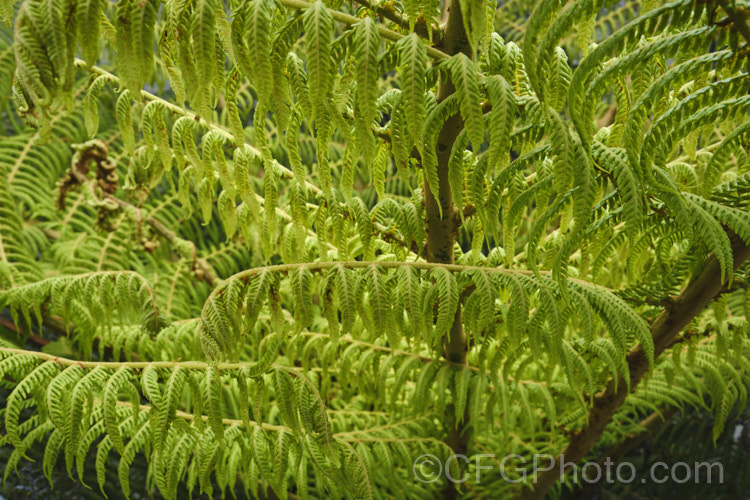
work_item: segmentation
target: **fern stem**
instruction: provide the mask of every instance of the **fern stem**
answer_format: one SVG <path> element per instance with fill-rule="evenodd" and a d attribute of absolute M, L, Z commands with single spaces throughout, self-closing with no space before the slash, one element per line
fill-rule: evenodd
<path fill-rule="evenodd" d="M 437 157 L 438 193 L 432 193 L 427 176 L 427 169 L 424 169 L 425 208 L 427 221 L 427 260 L 433 263 L 452 265 L 454 261 L 454 248 L 459 225 L 459 216 L 454 205 L 449 173 L 449 164 L 453 146 L 464 126 L 461 115 L 456 113 L 445 122 L 438 136 L 437 147 Z M 446 2 L 445 9 L 448 13 L 444 37 L 439 44 L 451 56 L 462 53 L 472 56 L 459 1 Z M 467 365 L 468 346 L 466 333 L 463 327 L 461 304 L 458 304 L 448 338 L 444 340 L 444 356 L 447 360 L 462 365 Z M 470 440 L 469 429 L 469 410 L 468 395 L 463 418 L 459 420 L 452 409 L 447 411 L 444 418 L 449 433 L 446 444 L 457 454 L 465 454 Z M 437 103 L 443 102 L 456 92 L 450 76 L 446 74 L 440 77 L 437 93 Z M 442 494 L 447 499 L 458 498 L 458 492 L 454 483 L 448 482 Z M 452 389 L 454 402 L 458 400 L 459 395 Z"/>
<path fill-rule="evenodd" d="M 375 263 L 371 261 L 326 261 L 320 262 L 283 264 L 251 268 L 239 272 L 229 277 L 225 281 L 236 279 L 246 279 L 264 271 L 276 273 L 287 273 L 303 267 L 309 271 L 314 272 L 324 271 L 339 266 L 349 269 L 362 269 L 370 267 Z M 520 269 L 510 269 L 435 262 L 393 261 L 378 261 L 374 264 L 383 269 L 393 269 L 406 266 L 416 269 L 428 271 L 441 268 L 454 273 L 458 273 L 466 271 L 479 271 L 511 275 L 520 275 L 532 277 L 537 275 L 532 271 Z M 574 282 L 603 291 L 613 292 L 612 289 L 580 279 L 568 278 L 569 281 Z M 539 271 L 539 274 L 551 277 L 553 273 L 546 271 Z"/>
<path fill-rule="evenodd" d="M 652 435 L 655 430 L 665 423 L 666 423 L 681 410 L 677 407 L 671 407 L 667 406 L 652 413 L 638 424 L 639 432 L 625 434 L 624 439 L 607 450 L 596 462 L 602 467 L 608 459 L 615 461 L 627 453 L 644 440 Z M 576 488 L 571 489 L 565 498 L 579 498 L 583 491 L 584 491 L 594 483 L 583 482 L 579 482 Z"/>
<path fill-rule="evenodd" d="M 162 368 L 178 368 L 202 370 L 214 365 L 210 363 L 198 361 L 137 361 L 125 362 L 103 361 L 84 361 L 65 358 L 41 352 L 12 348 L 0 347 L 0 352 L 15 355 L 19 355 L 24 354 L 33 356 L 40 360 L 47 361 L 54 361 L 59 364 L 65 366 L 70 366 L 75 365 L 84 368 L 95 368 L 101 366 L 112 369 L 127 367 L 134 369 L 143 369 L 147 367 Z M 239 363 L 222 363 L 216 364 L 219 370 L 237 370 L 257 365 L 253 362 L 241 362 Z"/>
<path fill-rule="evenodd" d="M 640 343 L 628 353 L 626 358 L 630 375 L 630 386 L 627 385 L 620 375 L 620 381 L 613 379 L 603 391 L 596 395 L 585 426 L 574 435 L 563 452 L 554 459 L 558 461 L 563 454 L 566 461 L 577 462 L 583 459 L 593 448 L 630 392 L 634 391 L 651 367 Z M 654 359 L 658 358 L 670 345 L 675 337 L 702 311 L 728 287 L 721 280 L 722 275 L 718 259 L 713 255 L 703 268 L 699 275 L 686 286 L 674 303 L 665 308 L 653 322 L 651 328 L 654 345 Z M 519 498 L 526 500 L 542 499 L 559 479 L 559 474 L 555 467 L 539 474 L 533 492 L 527 487 Z M 750 257 L 750 246 L 730 232 L 732 238 L 733 262 L 735 271 Z"/>

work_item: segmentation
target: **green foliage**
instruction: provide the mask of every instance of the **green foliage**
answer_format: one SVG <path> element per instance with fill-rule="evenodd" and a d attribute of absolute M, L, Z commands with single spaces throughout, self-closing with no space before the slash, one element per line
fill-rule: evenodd
<path fill-rule="evenodd" d="M 640 419 L 662 407 L 711 409 L 715 442 L 747 404 L 750 300 L 748 266 L 735 249 L 750 244 L 748 48 L 735 19 L 714 2 L 678 0 L 649 8 L 637 2 L 459 1 L 445 25 L 437 2 L 343 4 L 318 0 L 199 0 L 0 0 L 0 78 L 0 309 L 28 344 L 0 343 L 6 479 L 40 447 L 44 474 L 63 468 L 83 481 L 93 471 L 104 495 L 115 472 L 125 497 L 135 488 L 130 469 L 146 469 L 143 489 L 170 498 L 193 494 L 319 498 L 435 498 L 446 484 L 416 482 L 412 464 L 420 455 L 451 456 L 452 435 L 461 434 L 468 454 L 558 454 L 586 424 L 593 399 L 608 386 L 632 388 L 589 457 L 637 430 Z M 680 319 L 686 328 L 668 342 L 651 337 L 682 292 L 715 258 L 724 290 L 707 308 Z M 519 493 L 494 470 L 459 494 L 495 497 Z M 71 350 L 67 357 L 33 347 L 50 331 Z M 631 381 L 634 352 L 642 353 L 648 377 Z M 448 248 L 429 248 L 442 236 Z"/>

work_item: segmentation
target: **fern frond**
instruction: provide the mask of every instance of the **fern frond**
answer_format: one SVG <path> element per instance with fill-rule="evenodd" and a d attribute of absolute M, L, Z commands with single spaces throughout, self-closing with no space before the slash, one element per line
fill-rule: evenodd
<path fill-rule="evenodd" d="M 322 1 L 318 0 L 304 13 L 304 23 L 306 35 L 308 82 L 308 90 L 314 119 L 320 115 L 320 107 L 325 104 L 332 82 L 331 67 L 330 40 L 333 29 L 333 19 Z"/>
<path fill-rule="evenodd" d="M 425 46 L 416 34 L 411 34 L 398 42 L 397 47 L 399 54 L 399 72 L 402 83 L 401 103 L 405 113 L 406 125 L 411 141 L 417 141 L 422 135 L 422 125 L 426 116 L 424 95 L 426 88 L 425 82 L 427 63 L 427 55 Z"/>
<path fill-rule="evenodd" d="M 458 98 L 462 117 L 464 121 L 472 146 L 477 150 L 484 141 L 483 120 L 480 101 L 479 82 L 477 78 L 477 72 L 474 64 L 464 53 L 459 53 L 446 63 L 450 73 Z"/>

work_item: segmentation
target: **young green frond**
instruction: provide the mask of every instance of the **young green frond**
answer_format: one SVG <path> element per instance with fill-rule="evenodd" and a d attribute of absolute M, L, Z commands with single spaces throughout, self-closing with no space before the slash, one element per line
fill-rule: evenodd
<path fill-rule="evenodd" d="M 692 410 L 711 415 L 711 425 L 691 427 L 691 436 L 721 455 L 747 408 L 749 360 L 750 182 L 747 1 L 605 2 L 601 0 L 368 2 L 281 0 L 0 0 L 0 336 L 0 464 L 10 497 L 43 474 L 60 494 L 74 494 L 73 479 L 110 497 L 305 498 L 542 498 L 600 494 L 595 484 L 562 483 L 554 468 L 487 468 L 487 452 L 517 457 L 560 456 L 575 464 L 627 449 L 639 433 L 691 423 Z M 670 451 L 671 433 L 648 434 L 653 445 Z M 440 465 L 440 474 L 421 482 L 426 457 Z M 643 496 L 663 497 L 662 485 L 643 484 Z M 702 495 L 697 483 L 687 492 L 669 484 L 672 495 Z M 732 473 L 731 492 L 747 490 L 739 473 Z M 610 495 L 622 495 L 626 485 L 613 483 Z"/>

